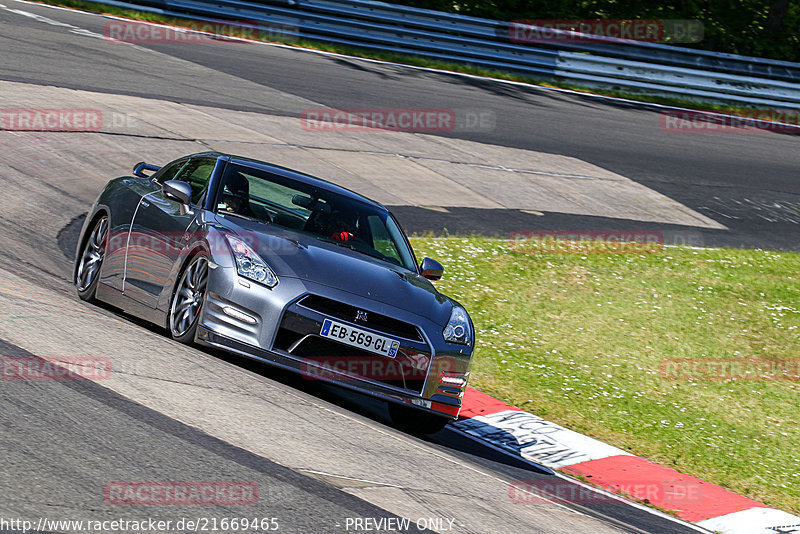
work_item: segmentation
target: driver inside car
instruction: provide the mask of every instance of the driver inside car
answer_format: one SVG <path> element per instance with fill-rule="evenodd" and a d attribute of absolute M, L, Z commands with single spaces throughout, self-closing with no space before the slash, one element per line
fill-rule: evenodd
<path fill-rule="evenodd" d="M 341 213 L 336 213 L 328 220 L 328 227 L 331 232 L 330 237 L 338 241 L 345 242 L 349 241 L 355 238 L 357 233 L 357 215 L 351 214 L 346 214 L 339 212 Z"/>
<path fill-rule="evenodd" d="M 249 181 L 239 173 L 230 175 L 230 176 L 223 189 L 222 201 L 218 207 L 220 211 L 238 214 L 254 218 L 255 215 L 250 206 L 249 201 Z"/>

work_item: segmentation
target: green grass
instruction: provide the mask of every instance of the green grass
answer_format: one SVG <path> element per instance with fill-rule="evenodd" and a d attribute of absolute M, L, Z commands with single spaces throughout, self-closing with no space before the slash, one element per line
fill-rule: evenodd
<path fill-rule="evenodd" d="M 735 105 L 716 102 L 708 102 L 695 99 L 630 92 L 621 90 L 598 88 L 587 88 L 575 84 L 553 80 L 545 80 L 482 68 L 472 65 L 433 60 L 413 55 L 379 51 L 356 47 L 308 40 L 284 39 L 271 35 L 260 40 L 354 56 L 388 61 L 415 66 L 446 70 L 491 78 L 522 82 L 536 85 L 627 99 L 649 103 L 703 110 L 745 114 L 758 106 Z M 34 0 L 44 4 L 55 5 L 138 20 L 195 28 L 202 27 L 202 23 L 193 22 L 189 14 L 186 18 L 179 18 L 101 4 L 84 0 Z M 234 37 L 238 34 L 233 30 Z"/>
<path fill-rule="evenodd" d="M 800 514 L 800 410 L 798 406 L 799 381 L 684 381 L 663 379 L 659 371 L 663 359 L 693 359 L 800 358 L 799 254 L 762 251 L 669 249 L 651 254 L 527 254 L 511 252 L 508 241 L 484 238 L 428 237 L 412 239 L 419 254 L 437 258 L 448 267 L 439 288 L 463 302 L 471 312 L 477 329 L 477 348 L 473 363 L 471 385 L 546 418 L 638 454 L 783 509 Z M 287 44 L 358 56 L 576 90 L 586 90 L 570 84 L 548 82 L 401 54 L 383 53 L 323 43 L 294 41 Z M 43 3 L 174 25 L 191 25 L 191 21 L 106 6 L 81 0 L 47 0 Z M 744 108 L 608 90 L 591 90 L 595 93 L 669 105 L 736 112 Z"/>
<path fill-rule="evenodd" d="M 418 255 L 436 258 L 445 265 L 445 277 L 437 286 L 466 305 L 475 322 L 477 343 L 470 385 L 557 423 L 787 511 L 800 512 L 800 419 L 799 380 L 668 380 L 661 376 L 660 365 L 663 359 L 724 359 L 768 358 L 798 360 L 800 352 L 800 254 L 754 250 L 698 250 L 668 247 L 660 252 L 641 254 L 527 254 L 511 251 L 508 240 L 473 237 L 418 237 L 411 239 Z"/>

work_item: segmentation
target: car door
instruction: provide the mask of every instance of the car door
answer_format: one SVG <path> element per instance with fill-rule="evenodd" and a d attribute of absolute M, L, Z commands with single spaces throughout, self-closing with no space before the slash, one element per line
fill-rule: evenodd
<path fill-rule="evenodd" d="M 109 195 L 108 205 L 111 206 L 109 222 L 109 231 L 104 260 L 100 275 L 100 283 L 121 292 L 123 283 L 126 255 L 132 220 L 142 197 L 155 191 L 161 187 L 155 185 L 151 179 L 145 179 L 141 177 L 128 177 L 114 183 L 112 191 Z"/>
<path fill-rule="evenodd" d="M 156 178 L 162 183 L 168 179 L 179 180 L 189 183 L 192 188 L 191 206 L 187 206 L 165 197 L 160 189 L 142 197 L 133 219 L 128 244 L 123 288 L 126 296 L 156 309 L 158 299 L 180 254 L 190 237 L 190 233 L 196 230 L 193 225 L 208 188 L 210 178 L 217 160 L 213 157 L 197 157 L 185 161 L 174 175 L 170 172 Z"/>

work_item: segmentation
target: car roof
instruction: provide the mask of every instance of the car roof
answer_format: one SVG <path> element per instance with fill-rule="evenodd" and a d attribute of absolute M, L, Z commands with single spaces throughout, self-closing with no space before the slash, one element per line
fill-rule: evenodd
<path fill-rule="evenodd" d="M 331 182 L 293 169 L 251 158 L 218 152 L 205 152 L 196 154 L 189 157 L 200 157 L 198 156 L 225 158 L 230 162 L 240 164 L 282 176 L 315 187 L 339 194 L 348 198 L 370 204 L 387 211 L 389 210 L 382 204 L 360 194 Z"/>

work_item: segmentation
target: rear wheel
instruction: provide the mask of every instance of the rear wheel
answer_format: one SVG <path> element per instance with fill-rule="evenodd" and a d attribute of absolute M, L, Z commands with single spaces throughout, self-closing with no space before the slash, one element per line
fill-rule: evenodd
<path fill-rule="evenodd" d="M 75 283 L 79 298 L 89 302 L 94 302 L 99 276 L 100 269 L 105 256 L 108 234 L 108 216 L 102 216 L 95 223 L 78 258 L 78 262 Z"/>
<path fill-rule="evenodd" d="M 202 255 L 196 255 L 188 264 L 180 278 L 171 302 L 169 316 L 169 328 L 172 338 L 182 343 L 190 344 L 194 339 L 205 296 L 208 278 L 208 259 Z"/>
<path fill-rule="evenodd" d="M 443 429 L 450 420 L 444 417 L 429 413 L 397 403 L 389 403 L 389 413 L 394 424 L 399 429 L 412 435 L 427 435 L 436 433 Z"/>

